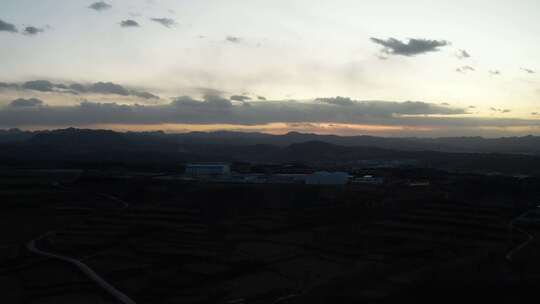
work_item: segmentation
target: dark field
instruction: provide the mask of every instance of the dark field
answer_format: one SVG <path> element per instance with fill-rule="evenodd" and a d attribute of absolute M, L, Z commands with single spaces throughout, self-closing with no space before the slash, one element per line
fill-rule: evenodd
<path fill-rule="evenodd" d="M 394 177 L 384 186 L 360 185 L 330 186 L 198 183 L 155 177 L 151 174 L 82 172 L 78 171 L 33 171 L 12 169 L 2 171 L 0 191 L 1 213 L 0 281 L 2 285 L 2 303 L 118 303 L 115 299 L 72 264 L 31 253 L 25 246 L 34 238 L 39 249 L 81 261 L 137 303 L 391 303 L 402 299 L 451 302 L 466 295 L 471 298 L 515 301 L 532 295 L 540 277 L 540 264 L 535 259 L 540 249 L 534 225 L 511 224 L 513 219 L 536 206 L 533 201 L 538 194 L 538 180 L 436 173 L 437 179 L 427 170 L 421 176 L 432 180 L 429 186 L 411 187 L 405 181 L 421 173 L 404 170 L 377 172 Z M 522 248 L 517 248 L 528 240 L 528 233 L 533 239 Z"/>

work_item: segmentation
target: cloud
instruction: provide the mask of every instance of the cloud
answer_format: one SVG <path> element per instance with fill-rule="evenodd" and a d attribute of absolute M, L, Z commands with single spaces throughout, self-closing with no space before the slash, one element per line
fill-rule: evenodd
<path fill-rule="evenodd" d="M 182 96 L 174 98 L 170 105 L 178 109 L 183 109 L 187 110 L 191 109 L 202 110 L 220 110 L 229 109 L 233 107 L 233 105 L 230 100 L 217 96 L 209 95 L 211 96 L 205 96 L 204 100 L 200 100 L 194 99 L 189 96 Z"/>
<path fill-rule="evenodd" d="M 536 112 L 532 112 L 531 115 L 535 115 L 536 117 L 536 115 L 540 115 L 540 113 Z"/>
<path fill-rule="evenodd" d="M 8 83 L 0 82 L 0 90 L 5 89 L 18 89 L 19 87 L 19 85 L 15 83 Z"/>
<path fill-rule="evenodd" d="M 195 92 L 204 96 L 221 96 L 225 94 L 226 94 L 226 92 L 218 89 L 202 87 L 198 87 L 193 89 Z"/>
<path fill-rule="evenodd" d="M 239 37 L 233 36 L 228 36 L 224 39 L 227 41 L 231 43 L 239 43 L 243 40 Z"/>
<path fill-rule="evenodd" d="M 331 98 L 319 98 L 315 100 L 322 103 L 332 104 L 335 105 L 346 106 L 350 106 L 355 104 L 356 103 L 349 98 L 347 97 L 343 97 L 337 96 L 339 97 Z"/>
<path fill-rule="evenodd" d="M 409 39 L 407 43 L 394 38 L 385 39 L 387 40 L 372 37 L 370 39 L 372 42 L 383 46 L 382 53 L 388 55 L 398 55 L 411 57 L 414 56 L 431 52 L 438 52 L 440 47 L 448 46 L 450 43 L 444 40 L 413 39 Z"/>
<path fill-rule="evenodd" d="M 266 101 L 267 99 L 263 96 L 257 96 L 257 99 L 261 101 Z"/>
<path fill-rule="evenodd" d="M 475 71 L 475 68 L 471 66 L 465 65 L 467 66 L 463 66 L 456 69 L 456 72 L 463 73 L 465 73 L 471 71 L 471 72 Z"/>
<path fill-rule="evenodd" d="M 171 105 L 179 107 L 186 106 L 197 106 L 202 105 L 202 103 L 203 101 L 196 100 L 189 96 L 181 96 L 173 99 L 173 100 L 171 103 Z"/>
<path fill-rule="evenodd" d="M 131 90 L 124 87 L 118 84 L 110 82 L 98 82 L 88 86 L 84 86 L 79 84 L 71 84 L 70 88 L 82 93 L 89 92 L 87 93 L 108 94 L 124 96 L 134 96 L 146 99 L 159 99 L 159 96 L 146 92 L 135 90 Z"/>
<path fill-rule="evenodd" d="M 151 93 L 147 92 L 144 92 L 134 91 L 132 89 L 131 94 L 133 95 L 141 98 L 148 99 L 160 99 L 160 97 Z"/>
<path fill-rule="evenodd" d="M 21 88 L 25 90 L 30 90 L 44 92 L 53 92 L 61 94 L 65 93 L 70 94 L 99 94 L 110 95 L 129 96 L 133 96 L 145 99 L 160 99 L 160 97 L 149 92 L 126 88 L 118 84 L 110 82 L 98 82 L 91 84 L 83 84 L 77 83 L 65 84 L 59 83 L 55 84 L 47 80 L 35 80 L 31 81 L 27 81 L 20 86 L 18 84 L 0 83 L 0 89 L 14 89 Z"/>
<path fill-rule="evenodd" d="M 24 99 L 20 98 L 15 100 L 14 100 L 8 105 L 11 107 L 20 108 L 35 107 L 44 105 L 44 102 L 41 100 L 36 98 Z"/>
<path fill-rule="evenodd" d="M 44 92 L 50 92 L 54 91 L 55 85 L 49 81 L 45 80 L 35 80 L 33 81 L 29 81 L 24 83 L 22 86 L 23 89 L 39 91 Z"/>
<path fill-rule="evenodd" d="M 247 96 L 241 95 L 234 95 L 230 97 L 230 100 L 237 101 L 242 101 L 242 102 L 244 101 L 251 100 L 251 98 Z"/>
<path fill-rule="evenodd" d="M 167 18 L 151 18 L 150 20 L 158 23 L 168 28 L 169 28 L 175 25 L 176 23 L 173 19 Z"/>
<path fill-rule="evenodd" d="M 535 74 L 536 72 L 534 70 L 526 68 L 521 68 L 521 70 L 522 70 L 529 74 Z"/>
<path fill-rule="evenodd" d="M 125 20 L 124 20 L 120 22 L 121 27 L 140 27 L 139 23 L 133 20 L 129 19 Z"/>
<path fill-rule="evenodd" d="M 112 128 L 116 125 L 124 127 L 130 125 L 142 128 L 161 129 L 166 124 L 183 124 L 188 125 L 215 124 L 218 129 L 221 124 L 235 125 L 241 128 L 256 128 L 265 124 L 278 123 L 286 125 L 285 130 L 294 125 L 324 125 L 327 132 L 342 132 L 341 128 L 349 126 L 354 134 L 370 132 L 368 125 L 389 126 L 397 131 L 379 131 L 385 134 L 391 134 L 399 136 L 458 136 L 469 135 L 500 136 L 504 134 L 515 134 L 514 128 L 536 133 L 540 126 L 540 120 L 531 116 L 531 119 L 505 118 L 499 117 L 483 118 L 459 115 L 467 113 L 465 109 L 443 107 L 432 103 L 418 102 L 357 101 L 351 106 L 342 106 L 317 102 L 271 101 L 246 102 L 247 106 L 243 104 L 232 104 L 229 100 L 213 96 L 201 100 L 188 97 L 179 97 L 168 104 L 140 105 L 122 105 L 115 103 L 97 103 L 85 101 L 73 106 L 54 106 L 14 107 L 8 106 L 0 107 L 0 127 L 19 127 L 23 128 L 34 127 L 58 127 L 65 126 L 88 127 L 103 127 Z"/>
<path fill-rule="evenodd" d="M 223 98 L 219 96 L 211 95 L 209 95 L 204 97 L 204 104 L 209 106 L 213 108 L 217 108 L 226 109 L 234 107 L 230 100 Z"/>
<path fill-rule="evenodd" d="M 88 7 L 89 8 L 98 11 L 102 11 L 107 10 L 113 7 L 111 5 L 107 3 L 102 1 L 97 1 L 99 2 L 95 2 Z"/>
<path fill-rule="evenodd" d="M 114 103 L 100 103 L 84 102 L 76 106 L 57 106 L 39 107 L 39 110 L 18 112 L 12 107 L 7 107 L 0 109 L 0 125 L 5 126 L 38 125 L 42 126 L 51 125 L 125 124 L 157 124 L 172 123 L 195 124 L 223 124 L 254 125 L 280 122 L 285 123 L 311 123 L 386 124 L 397 125 L 405 123 L 410 124 L 431 122 L 436 123 L 442 117 L 432 117 L 428 115 L 436 115 L 444 117 L 462 114 L 467 114 L 466 109 L 445 107 L 434 104 L 422 102 L 411 102 L 359 101 L 351 100 L 352 104 L 347 106 L 337 104 L 316 102 L 276 101 L 267 101 L 245 102 L 235 105 L 230 100 L 217 96 L 207 96 L 201 100 L 186 96 L 174 98 L 170 104 L 150 105 L 121 105 Z"/>
<path fill-rule="evenodd" d="M 77 83 L 73 83 L 75 84 L 70 84 L 69 87 L 71 89 L 74 91 L 82 93 L 84 93 L 88 92 L 88 89 L 84 85 Z"/>
<path fill-rule="evenodd" d="M 44 29 L 38 28 L 33 26 L 29 26 L 25 28 L 23 33 L 26 35 L 30 35 L 31 36 L 36 35 L 40 33 L 44 32 Z"/>
<path fill-rule="evenodd" d="M 99 82 L 91 85 L 91 86 L 87 88 L 89 92 L 105 94 L 114 94 L 123 96 L 127 96 L 131 94 L 130 93 L 129 91 L 123 87 L 117 84 L 115 84 L 111 82 Z"/>
<path fill-rule="evenodd" d="M 471 57 L 471 55 L 465 50 L 461 49 L 457 51 L 456 56 L 459 59 L 466 59 Z"/>
<path fill-rule="evenodd" d="M 13 24 L 6 22 L 0 19 L 0 32 L 2 31 L 14 33 L 18 32 L 17 27 Z"/>
<path fill-rule="evenodd" d="M 501 74 L 502 73 L 498 70 L 491 70 L 488 72 L 492 75 L 496 76 Z"/>
<path fill-rule="evenodd" d="M 503 113 L 503 114 L 505 113 L 509 113 L 512 111 L 509 109 L 504 109 L 492 107 L 489 109 L 494 112 Z"/>

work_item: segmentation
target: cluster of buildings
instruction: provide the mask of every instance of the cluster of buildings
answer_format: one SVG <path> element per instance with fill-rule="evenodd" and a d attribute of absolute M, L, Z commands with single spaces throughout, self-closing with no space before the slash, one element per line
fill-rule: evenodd
<path fill-rule="evenodd" d="M 343 185 L 351 183 L 360 184 L 370 184 L 375 185 L 382 184 L 384 180 L 379 178 L 368 175 L 359 178 L 355 178 L 346 172 L 334 172 L 320 171 L 308 173 L 274 173 L 270 174 L 252 173 L 233 173 L 230 164 L 224 163 L 207 163 L 203 164 L 187 164 L 184 173 L 184 177 L 189 179 L 198 180 L 226 182 L 233 183 L 252 183 L 285 184 L 329 185 Z"/>

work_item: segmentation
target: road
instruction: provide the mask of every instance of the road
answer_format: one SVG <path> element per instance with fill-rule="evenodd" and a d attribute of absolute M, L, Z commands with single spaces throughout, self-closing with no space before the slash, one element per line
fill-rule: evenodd
<path fill-rule="evenodd" d="M 31 241 L 27 244 L 27 249 L 32 252 L 39 255 L 46 257 L 63 261 L 71 264 L 75 266 L 84 273 L 84 274 L 114 297 L 121 302 L 125 304 L 135 304 L 136 302 L 131 299 L 126 295 L 117 289 L 100 276 L 88 266 L 82 262 L 78 260 L 65 256 L 49 252 L 42 250 L 37 247 L 37 242 L 48 237 L 52 232 L 47 233 L 38 238 Z"/>
<path fill-rule="evenodd" d="M 100 276 L 93 270 L 90 267 L 79 260 L 66 256 L 65 256 L 39 249 L 38 246 L 39 241 L 45 239 L 55 232 L 49 232 L 29 242 L 26 247 L 30 251 L 41 256 L 58 260 L 74 265 L 88 277 L 120 302 L 126 304 L 136 304 L 136 302 L 130 298 Z M 129 207 L 128 203 L 115 197 L 105 194 L 100 194 L 98 195 L 122 204 L 121 210 Z"/>
<path fill-rule="evenodd" d="M 522 234 L 526 236 L 527 238 L 525 241 L 509 251 L 506 255 L 506 259 L 511 262 L 513 258 L 513 256 L 530 244 L 534 239 L 535 238 L 531 234 L 526 231 L 519 228 L 515 227 L 514 223 L 516 219 L 518 219 L 523 216 L 530 212 L 530 211 L 525 212 L 525 213 L 513 220 L 508 224 L 509 226 L 510 231 L 516 230 L 517 231 Z"/>

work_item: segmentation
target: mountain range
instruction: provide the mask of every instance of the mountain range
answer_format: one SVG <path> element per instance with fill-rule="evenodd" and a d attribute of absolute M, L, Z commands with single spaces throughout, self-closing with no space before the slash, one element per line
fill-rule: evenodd
<path fill-rule="evenodd" d="M 122 165 L 129 164 L 156 164 L 167 166 L 184 162 L 206 162 L 215 161 L 265 163 L 302 163 L 314 165 L 352 166 L 375 161 L 382 162 L 395 161 L 440 169 L 466 171 L 499 172 L 515 174 L 540 174 L 540 137 L 533 136 L 501 138 L 464 137 L 458 138 L 390 138 L 366 136 L 344 136 L 305 134 L 292 132 L 284 135 L 274 135 L 259 133 L 221 132 L 196 132 L 181 134 L 169 134 L 162 132 L 119 132 L 107 130 L 95 130 L 70 128 L 48 131 L 23 131 L 15 129 L 0 131 L 0 163 L 5 166 L 31 165 L 76 166 L 110 163 Z"/>

